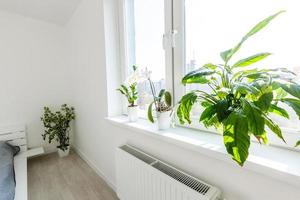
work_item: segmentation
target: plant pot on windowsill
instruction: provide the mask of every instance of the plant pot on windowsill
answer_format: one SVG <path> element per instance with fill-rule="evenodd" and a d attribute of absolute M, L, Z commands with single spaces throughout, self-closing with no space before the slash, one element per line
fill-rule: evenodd
<path fill-rule="evenodd" d="M 157 112 L 157 116 L 158 128 L 160 130 L 164 130 L 169 129 L 171 124 L 171 120 L 172 110 L 167 110 L 169 111 L 161 112 Z"/>
<path fill-rule="evenodd" d="M 136 122 L 138 119 L 138 106 L 134 105 L 135 106 L 128 106 L 127 109 L 128 116 L 129 122 Z"/>
<path fill-rule="evenodd" d="M 165 130 L 169 128 L 170 128 L 172 116 L 172 100 L 171 93 L 167 91 L 164 89 L 162 89 L 159 93 L 160 94 L 158 96 L 156 96 L 154 91 L 153 94 L 154 101 L 149 105 L 148 110 L 148 120 L 153 123 L 154 123 L 154 120 L 152 112 L 154 107 L 157 114 L 158 128 L 160 130 Z M 151 88 L 154 88 L 154 86 L 151 80 L 149 79 L 150 84 Z"/>

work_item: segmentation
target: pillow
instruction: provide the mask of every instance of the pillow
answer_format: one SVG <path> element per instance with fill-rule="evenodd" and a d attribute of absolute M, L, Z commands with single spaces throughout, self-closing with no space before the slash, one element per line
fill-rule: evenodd
<path fill-rule="evenodd" d="M 14 200 L 15 192 L 15 185 L 16 187 L 14 172 L 14 155 L 18 154 L 19 149 L 2 141 L 0 141 L 0 200 Z"/>
<path fill-rule="evenodd" d="M 16 156 L 20 151 L 20 147 L 18 146 L 14 146 L 10 144 L 7 142 L 4 143 L 9 146 L 11 149 L 13 153 L 13 156 Z"/>

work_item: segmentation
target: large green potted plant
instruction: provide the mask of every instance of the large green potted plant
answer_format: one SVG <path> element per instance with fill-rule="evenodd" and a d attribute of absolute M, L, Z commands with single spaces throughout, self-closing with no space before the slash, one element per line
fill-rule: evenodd
<path fill-rule="evenodd" d="M 191 123 L 190 115 L 193 105 L 200 103 L 204 109 L 198 121 L 202 123 L 207 127 L 213 126 L 222 133 L 225 146 L 227 151 L 236 162 L 242 167 L 247 158 L 252 134 L 261 143 L 266 144 L 268 140 L 267 135 L 267 128 L 285 142 L 281 129 L 270 117 L 270 113 L 276 114 L 288 119 L 290 114 L 283 108 L 279 106 L 279 102 L 283 103 L 291 107 L 300 118 L 300 87 L 295 81 L 295 74 L 285 68 L 267 69 L 269 68 L 259 69 L 249 67 L 253 64 L 268 57 L 272 53 L 259 53 L 235 62 L 231 62 L 234 56 L 248 39 L 265 27 L 276 17 L 284 11 L 279 12 L 266 18 L 251 29 L 240 41 L 237 45 L 230 49 L 219 54 L 223 60 L 223 64 L 215 64 L 209 63 L 198 69 L 187 74 L 182 80 L 183 85 L 192 84 L 202 84 L 207 85 L 211 88 L 211 92 L 200 90 L 191 91 L 181 98 L 177 111 L 177 115 L 180 123 Z"/>
<path fill-rule="evenodd" d="M 49 107 L 44 107 L 44 112 L 43 117 L 41 117 L 45 129 L 43 135 L 42 133 L 43 140 L 49 139 L 48 140 L 49 144 L 50 143 L 54 140 L 58 142 L 59 145 L 57 147 L 60 158 L 61 157 L 67 156 L 69 154 L 70 146 L 70 124 L 75 118 L 75 114 L 74 109 L 73 107 L 69 107 L 67 104 L 63 104 L 60 110 L 55 112 L 51 111 Z"/>

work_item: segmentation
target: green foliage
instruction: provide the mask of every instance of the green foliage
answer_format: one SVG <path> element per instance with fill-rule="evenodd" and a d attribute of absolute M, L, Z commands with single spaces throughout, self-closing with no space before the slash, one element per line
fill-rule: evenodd
<path fill-rule="evenodd" d="M 154 96 L 156 95 L 153 93 L 153 97 L 154 101 L 150 103 L 149 107 L 148 108 L 147 116 L 149 121 L 153 123 L 154 123 L 153 110 L 153 104 L 155 107 L 156 112 L 166 112 L 172 110 L 172 97 L 170 92 L 165 90 L 166 89 L 162 89 L 159 93 L 158 96 Z"/>
<path fill-rule="evenodd" d="M 131 75 L 130 79 L 131 79 L 135 80 L 128 84 L 128 86 L 121 84 L 120 88 L 117 89 L 117 91 L 118 91 L 125 96 L 128 102 L 129 106 L 130 107 L 134 107 L 135 105 L 136 107 L 135 102 L 138 98 L 137 83 L 138 79 L 137 81 L 137 76 L 139 75 L 135 74 L 138 68 L 136 65 L 133 65 L 132 68 L 134 73 Z"/>
<path fill-rule="evenodd" d="M 68 149 L 69 145 L 69 136 L 70 122 L 75 119 L 75 115 L 74 108 L 72 107 L 68 107 L 68 105 L 64 103 L 61 107 L 60 111 L 52 112 L 49 107 L 44 107 L 44 114 L 42 118 L 41 116 L 41 119 L 44 125 L 45 131 L 42 135 L 44 141 L 48 138 L 48 142 L 50 143 L 54 140 L 56 140 L 59 144 L 58 148 L 64 151 Z"/>
<path fill-rule="evenodd" d="M 203 91 L 192 91 L 183 96 L 179 104 L 177 111 L 177 115 L 180 123 L 191 123 L 190 116 L 193 105 L 200 103 L 204 109 L 200 117 L 199 121 L 207 127 L 213 126 L 223 132 L 224 145 L 231 156 L 241 167 L 247 159 L 249 152 L 251 134 L 260 142 L 267 144 L 268 140 L 266 132 L 269 128 L 278 138 L 285 142 L 281 129 L 270 117 L 270 112 L 288 119 L 289 116 L 286 110 L 278 106 L 279 102 L 284 103 L 292 108 L 300 118 L 300 85 L 294 82 L 295 77 L 294 73 L 284 68 L 268 69 L 259 70 L 255 68 L 249 68 L 249 67 L 270 56 L 270 53 L 260 53 L 237 61 L 230 64 L 232 58 L 241 48 L 245 41 L 267 26 L 273 19 L 284 11 L 281 11 L 263 20 L 253 27 L 242 39 L 239 43 L 232 48 L 220 54 L 224 62 L 223 64 L 215 64 L 209 63 L 198 69 L 187 74 L 182 80 L 182 84 L 203 84 L 207 85 L 211 88 L 211 92 Z M 297 145 L 300 145 L 298 141 Z"/>
<path fill-rule="evenodd" d="M 128 86 L 128 87 L 122 84 L 120 88 L 119 88 L 116 90 L 122 93 L 120 94 L 122 94 L 126 97 L 130 107 L 134 107 L 135 106 L 135 102 L 138 98 L 137 85 L 137 83 L 134 83 Z"/>

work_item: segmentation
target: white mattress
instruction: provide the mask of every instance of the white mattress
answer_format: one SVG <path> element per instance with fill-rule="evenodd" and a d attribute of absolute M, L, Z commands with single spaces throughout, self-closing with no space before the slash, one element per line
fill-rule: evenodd
<path fill-rule="evenodd" d="M 16 181 L 15 200 L 26 200 L 28 199 L 27 188 L 27 156 L 24 154 L 26 153 L 19 153 L 14 159 L 14 164 Z"/>

